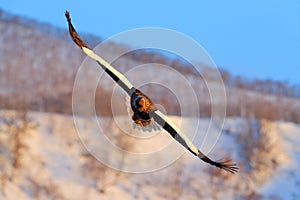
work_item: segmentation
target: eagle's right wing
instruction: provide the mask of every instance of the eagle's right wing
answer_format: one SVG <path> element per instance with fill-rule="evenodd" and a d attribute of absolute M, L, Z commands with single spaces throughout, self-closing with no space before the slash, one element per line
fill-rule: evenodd
<path fill-rule="evenodd" d="M 236 164 L 231 163 L 231 160 L 218 161 L 214 161 L 209 158 L 200 151 L 190 140 L 184 133 L 180 131 L 177 127 L 168 117 L 158 110 L 155 110 L 150 112 L 150 117 L 152 117 L 155 121 L 157 123 L 164 129 L 177 141 L 187 149 L 193 154 L 198 157 L 205 162 L 206 162 L 217 167 L 225 170 L 229 172 L 234 173 L 238 171 L 238 168 Z"/>

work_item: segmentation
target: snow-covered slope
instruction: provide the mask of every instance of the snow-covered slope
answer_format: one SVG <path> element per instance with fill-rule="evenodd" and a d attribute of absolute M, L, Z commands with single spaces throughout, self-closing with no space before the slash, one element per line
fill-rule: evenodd
<path fill-rule="evenodd" d="M 187 152 L 180 156 L 183 149 L 168 136 L 166 132 L 160 132 L 149 138 L 139 139 L 133 137 L 136 132 L 131 136 L 120 131 L 120 126 L 124 129 L 130 129 L 131 123 L 128 123 L 128 116 L 118 117 L 119 127 L 109 118 L 103 118 L 99 119 L 107 137 L 114 144 L 130 152 L 147 153 L 158 150 L 163 152 L 168 143 L 174 145 L 174 149 L 166 153 L 167 157 L 179 156 L 173 163 L 153 172 L 135 174 L 122 172 L 108 168 L 95 159 L 85 148 L 83 143 L 88 147 L 98 146 L 102 142 L 97 140 L 99 135 L 98 128 L 91 118 L 80 118 L 82 132 L 78 134 L 71 116 L 33 112 L 28 113 L 26 118 L 22 115 L 17 115 L 12 111 L 2 111 L 0 119 L 0 157 L 1 161 L 0 168 L 0 199 L 123 199 L 224 199 L 245 198 L 256 199 L 261 197 L 273 199 L 295 199 L 300 198 L 299 188 L 300 180 L 299 166 L 300 162 L 300 126 L 292 123 L 263 121 L 259 122 L 253 120 L 249 122 L 240 118 L 228 118 L 225 123 L 224 130 L 209 156 L 216 159 L 228 156 L 238 163 L 240 170 L 235 176 L 209 166 Z M 193 130 L 194 125 L 198 123 L 198 131 L 193 141 L 199 146 L 202 144 L 205 132 L 209 125 L 209 119 L 181 118 L 175 116 L 171 118 L 185 130 Z M 19 127 L 23 121 L 31 125 L 23 128 L 19 135 L 24 141 L 25 148 L 21 148 L 18 155 L 14 152 L 15 148 L 9 139 L 17 137 L 9 134 L 15 133 L 13 127 Z M 155 165 L 162 161 L 158 158 L 152 158 L 141 164 L 131 160 L 131 164 L 139 167 Z M 215 139 L 208 136 L 204 143 L 215 144 Z M 112 160 L 117 159 L 107 151 L 107 157 Z M 125 154 L 123 163 L 125 167 L 127 158 L 132 159 Z M 17 165 L 12 161 L 16 159 L 16 155 L 20 157 Z M 17 116 L 19 121 L 6 119 L 14 119 L 8 116 Z"/>

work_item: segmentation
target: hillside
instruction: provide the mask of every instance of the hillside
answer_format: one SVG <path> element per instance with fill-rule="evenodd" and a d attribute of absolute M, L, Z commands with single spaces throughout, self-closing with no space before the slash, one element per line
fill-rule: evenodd
<path fill-rule="evenodd" d="M 31 110 L 72 114 L 72 91 L 76 73 L 84 59 L 84 55 L 70 40 L 67 31 L 29 19 L 19 17 L 0 11 L 0 80 L 1 84 L 0 93 L 0 109 L 21 109 L 25 107 Z M 226 113 L 230 116 L 252 117 L 300 122 L 300 104 L 297 87 L 290 87 L 286 84 L 269 81 L 257 81 L 253 83 L 232 75 L 228 72 L 221 70 L 222 76 L 225 82 L 227 108 Z M 134 84 L 138 85 L 144 78 L 136 69 L 143 64 L 156 63 L 147 65 L 147 74 L 155 80 L 160 80 L 169 87 L 181 87 L 171 74 L 167 76 L 158 68 L 163 64 L 168 66 L 185 77 L 197 96 L 197 102 L 201 111 L 200 116 L 207 117 L 211 115 L 211 100 L 206 84 L 198 73 L 186 62 L 179 58 L 169 58 L 155 51 L 139 50 L 125 55 L 115 60 L 112 64 L 123 73 L 130 72 L 129 77 Z M 182 109 L 185 105 L 194 104 L 194 99 L 190 103 L 187 97 L 186 103 L 180 106 L 171 91 L 156 85 L 145 85 L 142 90 L 152 97 L 154 101 L 163 106 L 169 114 L 180 115 L 183 109 L 189 110 L 188 106 Z M 114 85 L 110 78 L 103 76 L 103 83 L 96 88 L 96 110 L 99 115 L 111 116 L 111 91 Z M 121 44 L 108 42 L 101 54 L 105 59 L 113 58 L 128 47 Z M 82 93 L 90 89 L 88 78 L 97 78 L 101 71 L 93 69 L 91 64 L 91 76 L 86 78 L 85 84 Z M 92 35 L 82 34 L 87 43 L 93 46 L 99 43 L 101 39 Z M 215 70 L 203 66 L 202 74 L 209 78 L 214 83 Z M 180 93 L 181 97 L 188 94 Z M 97 99 L 101 99 L 101 103 L 98 103 Z M 222 89 L 221 85 L 215 87 Z M 256 105 L 260 105 L 258 110 Z M 187 111 L 184 115 L 189 115 Z"/>
<path fill-rule="evenodd" d="M 156 166 L 160 159 L 174 158 L 184 152 L 183 156 L 173 160 L 172 164 L 152 172 L 138 174 L 116 171 L 103 165 L 87 152 L 82 142 L 90 148 L 95 145 L 90 151 L 98 149 L 104 143 L 100 140 L 95 140 L 99 135 L 97 125 L 89 118 L 80 118 L 79 122 L 84 124 L 84 131 L 83 138 L 79 139 L 71 116 L 33 112 L 26 113 L 26 123 L 32 125 L 22 129 L 23 146 L 19 151 L 20 155 L 13 153 L 14 143 L 6 142 L 18 136 L 8 136 L 4 133 L 10 126 L 5 119 L 17 119 L 22 121 L 13 121 L 17 124 L 24 122 L 24 118 L 16 117 L 22 115 L 11 111 L 2 111 L 0 116 L 1 158 L 1 183 L 0 198 L 9 200 L 20 199 L 131 199 L 230 199 L 238 198 L 243 199 L 300 199 L 299 186 L 300 176 L 298 168 L 300 164 L 299 156 L 300 134 L 300 126 L 292 123 L 261 121 L 248 121 L 238 118 L 227 118 L 225 125 L 225 130 L 210 154 L 211 157 L 218 158 L 226 156 L 230 156 L 239 164 L 240 170 L 238 174 L 234 175 L 221 171 L 205 164 L 187 152 L 176 143 L 172 143 L 175 151 L 164 152 L 166 157 L 155 157 L 147 162 L 148 166 Z M 108 118 L 98 118 L 107 125 L 105 131 L 111 142 L 117 144 L 128 152 L 144 152 L 144 156 L 159 148 L 162 152 L 172 140 L 165 132 L 161 132 L 147 140 L 131 137 L 125 134 Z M 124 161 L 113 158 L 112 152 L 106 155 L 121 164 L 121 169 L 126 169 L 138 166 L 137 170 L 143 168 L 137 161 L 133 162 L 131 156 L 124 152 Z M 209 124 L 209 119 L 203 119 L 198 122 L 201 127 L 194 140 L 199 146 Z M 194 118 L 182 118 L 183 127 L 193 126 L 198 120 Z M 119 118 L 123 123 L 123 128 L 128 129 L 127 116 Z M 171 117 L 177 124 L 181 121 L 178 117 Z M 258 131 L 255 136 L 255 131 L 245 131 L 245 127 Z M 215 143 L 209 137 L 204 143 Z M 18 165 L 13 165 L 14 160 L 18 160 Z M 95 152 L 96 157 L 102 152 Z"/>

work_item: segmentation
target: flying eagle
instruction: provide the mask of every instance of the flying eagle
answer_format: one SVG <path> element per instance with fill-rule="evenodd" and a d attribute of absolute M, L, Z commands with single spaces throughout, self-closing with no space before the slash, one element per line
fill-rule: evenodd
<path fill-rule="evenodd" d="M 193 154 L 198 157 L 205 162 L 232 173 L 238 172 L 238 166 L 230 161 L 232 160 L 214 161 L 212 160 L 202 153 L 190 140 L 184 133 L 179 130 L 176 126 L 169 118 L 156 108 L 151 99 L 139 90 L 132 85 L 125 76 L 118 71 L 103 59 L 92 51 L 80 38 L 77 33 L 71 22 L 70 14 L 66 10 L 65 15 L 67 20 L 69 28 L 69 32 L 72 39 L 82 50 L 85 54 L 97 62 L 106 73 L 130 96 L 130 105 L 133 112 L 132 119 L 137 126 L 144 127 L 148 126 L 151 122 L 153 120 L 164 129 L 176 140 Z"/>

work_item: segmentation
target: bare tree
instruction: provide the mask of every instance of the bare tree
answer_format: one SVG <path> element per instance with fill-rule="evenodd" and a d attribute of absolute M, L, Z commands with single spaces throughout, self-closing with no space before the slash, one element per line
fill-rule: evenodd
<path fill-rule="evenodd" d="M 25 156 L 29 156 L 28 151 L 28 147 L 26 143 L 26 140 L 30 133 L 30 130 L 35 129 L 37 125 L 33 121 L 29 116 L 29 115 L 25 105 L 23 110 L 18 112 L 14 111 L 5 111 L 1 114 L 0 119 L 1 123 L 0 124 L 0 145 L 1 147 L 0 152 L 1 152 L 0 156 L 3 161 L 4 162 L 0 162 L 0 171 L 1 179 L 0 179 L 2 187 L 2 192 L 4 191 L 3 189 L 7 180 L 13 180 L 18 174 L 19 170 L 23 167 L 23 160 Z"/>

